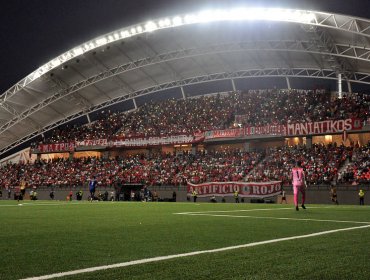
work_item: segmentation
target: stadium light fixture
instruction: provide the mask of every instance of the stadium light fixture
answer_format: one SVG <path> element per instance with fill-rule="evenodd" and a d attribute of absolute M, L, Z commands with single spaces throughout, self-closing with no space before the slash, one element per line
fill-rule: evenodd
<path fill-rule="evenodd" d="M 174 26 L 178 26 L 182 25 L 183 22 L 181 17 L 179 16 L 175 16 L 172 20 L 173 27 Z"/>
<path fill-rule="evenodd" d="M 150 21 L 146 23 L 145 26 L 145 31 L 148 32 L 152 32 L 156 30 L 157 30 L 157 24 L 155 22 L 151 21 Z"/>
<path fill-rule="evenodd" d="M 130 36 L 130 34 L 128 30 L 122 30 L 120 33 L 122 38 L 126 38 Z"/>
<path fill-rule="evenodd" d="M 73 52 L 75 56 L 79 56 L 79 55 L 83 54 L 83 48 L 82 47 L 78 47 L 74 49 L 73 48 Z"/>
<path fill-rule="evenodd" d="M 138 35 L 147 32 L 152 32 L 161 29 L 177 27 L 185 25 L 227 21 L 252 21 L 256 20 L 269 21 L 282 21 L 308 24 L 312 24 L 316 23 L 315 13 L 310 11 L 273 8 L 263 8 L 235 7 L 237 8 L 225 9 L 205 10 L 195 13 L 183 15 L 179 15 L 169 18 L 163 18 L 156 20 L 152 20 L 145 23 L 124 28 L 94 39 L 63 54 L 45 64 L 27 76 L 29 83 L 63 63 L 93 49 L 104 45 L 108 43 Z"/>
<path fill-rule="evenodd" d="M 103 37 L 96 39 L 95 41 L 98 46 L 101 46 L 107 43 L 108 42 L 107 38 Z"/>
<path fill-rule="evenodd" d="M 142 33 L 143 31 L 143 29 L 141 25 L 138 25 L 136 28 L 138 34 Z"/>

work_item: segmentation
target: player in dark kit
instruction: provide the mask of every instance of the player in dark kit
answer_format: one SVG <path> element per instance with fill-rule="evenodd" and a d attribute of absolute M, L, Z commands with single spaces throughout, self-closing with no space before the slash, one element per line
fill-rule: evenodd
<path fill-rule="evenodd" d="M 97 183 L 96 177 L 94 175 L 92 179 L 90 179 L 89 184 L 90 197 L 90 201 L 93 201 L 95 198 L 95 194 Z"/>
<path fill-rule="evenodd" d="M 339 204 L 337 196 L 337 191 L 336 186 L 332 185 L 331 186 L 330 193 L 331 201 L 337 205 Z"/>

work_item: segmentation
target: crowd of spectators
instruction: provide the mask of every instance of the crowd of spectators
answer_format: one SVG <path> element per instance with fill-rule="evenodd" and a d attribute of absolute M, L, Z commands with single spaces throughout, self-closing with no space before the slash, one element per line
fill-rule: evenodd
<path fill-rule="evenodd" d="M 342 183 L 363 184 L 370 184 L 370 142 L 368 145 L 361 147 L 355 147 L 353 153 L 352 157 L 349 163 L 344 170 L 341 171 L 338 175 L 338 183 Z"/>
<path fill-rule="evenodd" d="M 115 135 L 117 131 L 119 131 L 123 125 L 124 119 L 125 121 L 124 113 L 120 112 L 112 112 L 108 110 L 106 111 L 101 111 L 98 116 L 98 120 L 85 125 L 67 125 L 62 128 L 57 128 L 53 130 L 51 136 L 41 141 L 45 144 L 87 140 L 100 139 L 107 139 L 112 138 L 112 135 Z"/>
<path fill-rule="evenodd" d="M 150 102 L 131 112 L 116 112 L 102 111 L 98 120 L 86 125 L 74 125 L 54 130 L 51 137 L 43 140 L 44 143 L 52 143 L 85 140 L 90 139 L 113 139 L 129 137 L 165 136 L 183 134 L 192 134 L 210 130 L 244 126 L 262 126 L 268 124 L 283 124 L 295 122 L 307 122 L 334 119 L 358 118 L 364 121 L 369 119 L 370 95 L 354 94 L 344 96 L 342 99 L 334 98 L 327 92 L 323 90 L 286 90 L 271 89 L 267 90 L 251 90 L 244 92 L 235 92 L 183 99 L 171 99 L 160 102 Z"/>
<path fill-rule="evenodd" d="M 246 180 L 249 181 L 261 181 L 278 180 L 283 182 L 283 184 L 291 184 L 291 172 L 292 168 L 296 163 L 296 161 L 301 161 L 302 166 L 305 170 L 306 176 L 306 180 L 309 185 L 318 185 L 329 184 L 337 179 L 338 171 L 341 166 L 345 163 L 346 159 L 351 157 L 352 153 L 352 148 L 350 147 L 332 145 L 313 145 L 312 148 L 306 148 L 306 146 L 281 147 L 269 150 L 265 160 L 259 164 L 253 171 L 248 174 Z"/>
<path fill-rule="evenodd" d="M 96 176 L 99 187 L 113 187 L 118 184 L 127 183 L 138 183 L 150 186 L 177 186 L 184 185 L 188 182 L 194 183 L 215 182 L 240 181 L 258 182 L 276 180 L 282 181 L 284 185 L 289 185 L 291 181 L 291 170 L 297 160 L 301 161 L 303 167 L 306 171 L 306 180 L 309 185 L 318 185 L 329 184 L 333 182 L 344 183 L 368 183 L 370 179 L 370 145 L 362 147 L 352 147 L 338 146 L 334 144 L 326 145 L 316 144 L 309 148 L 302 146 L 287 146 L 268 149 L 262 152 L 244 152 L 239 150 L 199 152 L 195 154 L 190 153 L 176 154 L 160 154 L 148 156 L 140 155 L 104 159 L 95 157 L 35 161 L 34 163 L 7 164 L 0 168 L 0 187 L 5 188 L 19 186 L 21 181 L 26 181 L 29 187 L 62 187 L 66 188 L 86 186 L 91 176 Z"/>
<path fill-rule="evenodd" d="M 264 154 L 252 152 L 251 153 L 235 151 L 215 152 L 200 152 L 194 155 L 190 153 L 186 153 L 178 155 L 167 154 L 151 156 L 147 157 L 142 155 L 132 156 L 125 158 L 118 157 L 113 159 L 106 159 L 93 157 L 74 159 L 60 159 L 23 164 L 9 164 L 0 168 L 0 185 L 5 188 L 14 186 L 18 186 L 21 180 L 26 181 L 30 187 L 50 186 L 51 187 L 76 187 L 85 186 L 92 175 L 96 176 L 99 186 L 109 187 L 119 182 L 130 183 L 141 183 L 149 186 L 162 185 L 186 185 L 187 181 L 197 183 L 216 181 L 240 181 L 247 175 L 262 158 Z"/>

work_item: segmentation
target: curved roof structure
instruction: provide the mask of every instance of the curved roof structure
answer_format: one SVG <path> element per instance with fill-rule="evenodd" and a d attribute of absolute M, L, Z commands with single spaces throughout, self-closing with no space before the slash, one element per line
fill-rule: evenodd
<path fill-rule="evenodd" d="M 133 100 L 137 97 L 170 89 L 176 89 L 184 95 L 188 86 L 219 81 L 226 81 L 230 90 L 238 89 L 238 82 L 245 79 L 264 77 L 282 78 L 289 88 L 289 82 L 291 77 L 336 80 L 340 73 L 349 92 L 353 83 L 370 84 L 370 20 L 343 15 L 311 11 L 279 9 L 247 8 L 233 8 L 228 10 L 201 11 L 193 14 L 181 15 L 149 21 L 124 28 L 96 38 L 62 54 L 33 72 L 0 96 L 0 155 L 44 132 L 94 111 L 127 100 Z"/>

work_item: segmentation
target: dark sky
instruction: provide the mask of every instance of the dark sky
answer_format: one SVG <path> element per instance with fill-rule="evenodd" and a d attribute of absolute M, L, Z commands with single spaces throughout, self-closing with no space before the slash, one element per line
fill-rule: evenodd
<path fill-rule="evenodd" d="M 180 1 L 170 0 L 88 0 L 10 0 L 2 2 L 0 9 L 0 40 L 1 44 L 0 59 L 1 72 L 0 79 L 0 94 L 39 67 L 58 55 L 88 40 L 116 29 L 151 19 L 214 7 L 247 4 L 253 3 L 254 6 L 265 6 L 278 7 L 307 9 L 325 11 L 355 15 L 361 17 L 370 18 L 370 0 L 328 0 L 312 1 L 286 0 L 220 1 L 184 0 Z"/>

